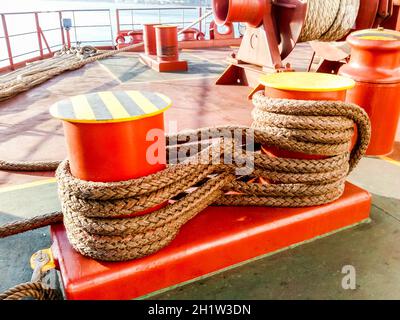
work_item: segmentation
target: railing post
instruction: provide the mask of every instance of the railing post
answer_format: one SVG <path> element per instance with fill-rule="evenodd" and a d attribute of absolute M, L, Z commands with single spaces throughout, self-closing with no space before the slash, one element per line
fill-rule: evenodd
<path fill-rule="evenodd" d="M 200 21 L 199 24 L 199 30 L 201 34 L 202 31 L 202 21 Z M 200 5 L 199 10 L 199 19 L 202 15 L 202 8 Z"/>
<path fill-rule="evenodd" d="M 119 9 L 116 9 L 116 15 L 117 31 L 117 36 L 120 32 L 120 22 Z"/>
<path fill-rule="evenodd" d="M 111 15 L 111 9 L 108 10 L 109 22 L 110 28 L 111 40 L 111 44 L 113 48 L 114 46 L 114 42 L 113 27 Z"/>
<path fill-rule="evenodd" d="M 75 46 L 77 46 L 78 42 L 77 32 L 76 25 L 75 14 L 75 10 L 72 10 L 73 22 L 73 26 L 72 26 L 74 29 L 75 42 Z M 69 48 L 71 45 L 70 36 L 68 34 L 68 38 Z"/>
<path fill-rule="evenodd" d="M 35 17 L 36 29 L 38 40 L 40 55 L 41 59 L 43 59 L 43 48 L 41 36 L 39 21 L 38 13 L 36 11 L 34 14 Z"/>
<path fill-rule="evenodd" d="M 60 11 L 58 12 L 59 14 L 60 29 L 61 33 L 62 45 L 65 46 L 65 41 L 64 30 L 62 22 L 62 12 Z"/>
<path fill-rule="evenodd" d="M 3 30 L 6 44 L 7 48 L 9 61 L 11 70 L 14 70 L 14 66 L 12 54 L 10 42 L 7 26 L 6 19 L 4 14 L 1 14 Z"/>

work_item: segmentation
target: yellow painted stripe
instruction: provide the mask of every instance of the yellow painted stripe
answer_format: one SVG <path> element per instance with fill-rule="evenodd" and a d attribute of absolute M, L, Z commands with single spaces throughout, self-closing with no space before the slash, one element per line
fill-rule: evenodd
<path fill-rule="evenodd" d="M 122 119 L 131 117 L 131 116 L 126 110 L 124 107 L 114 95 L 112 92 L 99 92 L 98 94 L 111 114 L 114 119 Z"/>
<path fill-rule="evenodd" d="M 127 91 L 128 96 L 143 110 L 146 114 L 156 112 L 160 110 L 140 92 L 138 91 Z"/>
<path fill-rule="evenodd" d="M 79 95 L 71 98 L 71 100 L 74 112 L 77 119 L 94 120 L 96 119 L 95 115 L 92 109 L 85 96 L 83 95 Z"/>
<path fill-rule="evenodd" d="M 47 179 L 39 180 L 27 183 L 9 186 L 0 188 L 0 193 L 2 193 L 17 190 L 34 187 L 47 184 L 54 183 L 56 182 L 56 178 L 49 178 L 51 179 Z"/>
<path fill-rule="evenodd" d="M 400 161 L 397 161 L 388 157 L 384 156 L 382 156 L 379 158 L 387 162 L 391 163 L 395 165 L 400 166 Z"/>
<path fill-rule="evenodd" d="M 164 95 L 159 93 L 156 94 L 168 104 L 168 108 L 170 107 L 172 103 L 171 100 L 171 99 Z"/>

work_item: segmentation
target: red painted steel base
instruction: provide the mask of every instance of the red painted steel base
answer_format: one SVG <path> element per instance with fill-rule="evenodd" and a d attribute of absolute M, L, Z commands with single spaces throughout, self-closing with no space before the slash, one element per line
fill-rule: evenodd
<path fill-rule="evenodd" d="M 187 71 L 188 69 L 188 65 L 187 61 L 180 60 L 178 61 L 159 61 L 157 60 L 157 56 L 153 56 L 144 54 L 140 54 L 139 56 L 139 60 L 144 64 L 150 67 L 154 70 L 160 72 L 168 72 Z"/>
<path fill-rule="evenodd" d="M 345 193 L 340 200 L 330 204 L 308 208 L 224 207 L 209 207 L 184 226 L 176 238 L 169 246 L 150 256 L 132 261 L 115 263 L 96 261 L 82 256 L 73 250 L 68 242 L 63 225 L 55 225 L 50 228 L 53 241 L 52 249 L 60 270 L 67 299 L 131 299 L 209 274 L 258 256 L 273 252 L 360 222 L 368 218 L 371 204 L 369 193 L 347 182 Z"/>

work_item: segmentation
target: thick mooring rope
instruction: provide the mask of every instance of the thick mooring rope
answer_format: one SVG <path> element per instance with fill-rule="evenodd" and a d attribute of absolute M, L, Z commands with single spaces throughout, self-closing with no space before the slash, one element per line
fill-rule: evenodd
<path fill-rule="evenodd" d="M 25 298 L 32 298 L 38 300 L 56 300 L 60 299 L 58 291 L 47 287 L 47 286 L 40 282 L 29 282 L 20 284 L 0 294 L 0 300 L 21 300 Z"/>
<path fill-rule="evenodd" d="M 320 205 L 334 201 L 342 195 L 346 176 L 355 167 L 367 148 L 370 137 L 370 124 L 367 114 L 359 106 L 342 102 L 330 101 L 304 101 L 266 98 L 261 91 L 253 96 L 253 127 L 217 127 L 186 131 L 167 137 L 167 147 L 169 163 L 165 170 L 142 178 L 125 181 L 106 183 L 82 181 L 71 175 L 68 161 L 63 161 L 56 171 L 63 214 L 68 237 L 73 247 L 82 254 L 99 260 L 120 261 L 143 257 L 159 250 L 171 242 L 184 224 L 210 205 L 243 206 L 298 207 Z M 319 160 L 288 159 L 269 156 L 256 151 L 249 151 L 242 148 L 245 141 L 250 144 L 276 146 L 287 150 L 327 156 Z M 170 200 L 167 206 L 145 215 L 131 216 L 133 214 L 150 208 Z M 250 163 L 254 170 L 243 176 L 236 176 L 236 170 Z M 353 150 L 349 152 L 355 123 L 357 127 L 358 138 Z M 267 184 L 252 183 L 254 177 L 261 177 L 271 183 Z M 184 150 L 196 150 L 195 155 L 186 156 Z M 0 235 L 7 236 L 7 228 L 0 229 Z M 54 217 L 58 222 L 61 213 L 54 213 Z M 40 218 L 36 218 L 36 224 L 42 226 Z M 21 163 L 12 167 L 17 171 Z M 235 136 L 236 131 L 242 132 L 239 137 Z M 9 168 L 12 163 L 8 162 L 5 168 Z M 15 224 L 11 232 L 16 233 Z M 224 159 L 234 159 L 230 163 Z M 221 161 L 216 163 L 216 157 Z"/>
<path fill-rule="evenodd" d="M 338 199 L 343 194 L 345 178 L 358 162 L 368 146 L 370 131 L 369 119 L 365 112 L 357 106 L 341 102 L 280 100 L 267 98 L 260 92 L 254 95 L 253 128 L 237 127 L 204 128 L 169 137 L 169 149 L 179 149 L 185 147 L 185 142 L 207 135 L 212 139 L 224 139 L 221 158 L 235 159 L 234 163 L 215 164 L 210 161 L 221 153 L 221 145 L 201 145 L 206 147 L 193 157 L 180 159 L 181 163 L 168 166 L 165 170 L 143 178 L 120 182 L 108 183 L 87 182 L 74 178 L 70 172 L 68 162 L 64 161 L 59 167 L 56 174 L 59 185 L 59 191 L 67 234 L 72 246 L 82 254 L 99 260 L 118 261 L 142 257 L 155 252 L 166 246 L 176 235 L 181 227 L 209 205 L 243 206 L 302 207 L 324 204 Z M 240 149 L 244 137 L 233 139 L 234 130 L 243 130 L 243 136 L 251 136 L 256 144 L 275 145 L 288 150 L 329 156 L 321 160 L 308 160 L 275 158 L 255 152 Z M 234 170 L 241 165 L 242 159 L 254 158 L 254 171 L 246 177 L 237 178 Z M 120 219 L 116 218 L 151 208 L 179 196 L 177 201 L 163 208 L 145 215 Z M 348 152 L 355 122 L 358 128 L 358 140 L 352 152 Z M 267 179 L 271 184 L 248 183 L 253 176 Z M 193 192 L 181 193 L 193 187 L 197 187 Z M 171 141 L 184 141 L 173 146 Z"/>
<path fill-rule="evenodd" d="M 84 46 L 83 51 L 79 50 L 75 52 L 57 55 L 54 57 L 37 63 L 3 76 L 0 76 L 0 102 L 9 99 L 14 96 L 46 81 L 64 72 L 78 69 L 89 63 L 110 57 L 120 53 L 128 51 L 143 45 L 143 43 L 137 43 L 115 50 L 104 51 L 98 54 L 87 54 Z"/>
<path fill-rule="evenodd" d="M 308 0 L 307 2 L 308 6 L 306 19 L 300 38 L 300 42 L 315 41 L 336 41 L 341 39 L 346 36 L 355 23 L 358 13 L 360 4 L 360 0 Z"/>

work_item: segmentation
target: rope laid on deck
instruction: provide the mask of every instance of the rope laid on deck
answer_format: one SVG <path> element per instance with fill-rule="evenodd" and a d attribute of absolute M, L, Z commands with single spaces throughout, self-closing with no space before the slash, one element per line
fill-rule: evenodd
<path fill-rule="evenodd" d="M 127 181 L 103 183 L 79 180 L 71 175 L 68 161 L 62 161 L 56 172 L 64 222 L 69 240 L 74 248 L 82 254 L 99 260 L 120 261 L 142 257 L 158 251 L 172 241 L 182 226 L 209 205 L 242 206 L 301 207 L 325 204 L 337 199 L 342 195 L 346 176 L 356 165 L 367 149 L 370 137 L 370 125 L 368 115 L 357 105 L 336 101 L 305 101 L 267 98 L 261 91 L 253 96 L 253 128 L 232 126 L 205 128 L 178 133 L 167 137 L 167 148 L 169 163 L 166 169 L 148 176 Z M 327 156 L 323 159 L 313 160 L 277 158 L 242 148 L 246 141 L 251 144 L 273 146 L 292 151 Z M 172 203 L 158 210 L 145 215 L 131 215 L 172 199 Z M 349 153 L 355 122 L 357 126 L 358 137 L 354 149 Z M 236 176 L 236 170 L 248 166 L 255 168 L 244 176 Z M 251 182 L 254 177 L 261 177 L 271 183 L 265 184 Z M 11 167 L 15 170 L 28 168 L 20 163 Z M 7 228 L 0 229 L 0 236 L 6 236 Z M 188 150 L 197 151 L 192 157 L 185 154 Z M 61 219 L 60 213 L 54 213 L 55 222 Z M 40 225 L 40 218 L 36 218 L 36 224 Z M 12 234 L 17 231 L 13 227 Z M 10 167 L 9 161 L 6 168 Z"/>
<path fill-rule="evenodd" d="M 96 49 L 87 46 L 80 49 L 69 49 L 56 53 L 54 57 L 45 60 L 32 63 L 21 69 L 2 76 L 0 76 L 0 101 L 6 100 L 14 96 L 46 81 L 64 72 L 78 69 L 89 63 L 110 57 L 120 53 L 128 51 L 143 45 L 143 43 L 137 43 L 115 50 L 105 51 L 98 54 Z"/>

